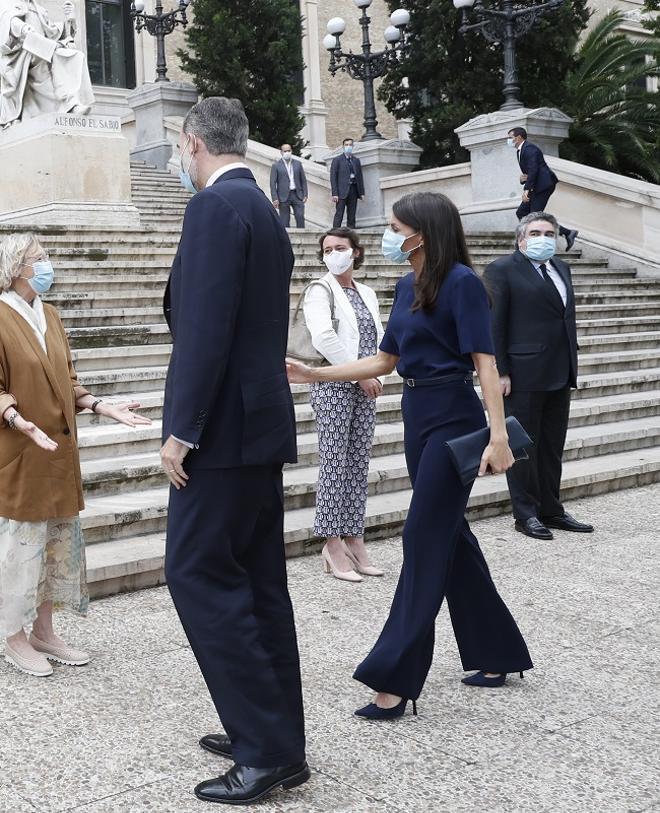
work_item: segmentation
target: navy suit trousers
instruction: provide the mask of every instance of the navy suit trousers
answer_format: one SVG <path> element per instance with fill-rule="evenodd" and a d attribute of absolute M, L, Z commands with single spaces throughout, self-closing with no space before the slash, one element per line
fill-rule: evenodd
<path fill-rule="evenodd" d="M 288 592 L 283 539 L 283 498 L 281 465 L 193 471 L 185 489 L 171 489 L 166 554 L 166 576 L 173 601 L 226 733 L 231 738 L 234 760 L 239 764 L 264 768 L 290 765 L 303 761 L 305 752 L 303 709 L 298 652 L 292 607 Z"/>
<path fill-rule="evenodd" d="M 418 699 L 433 659 L 436 618 L 446 595 L 451 620 L 464 670 L 482 670 L 496 672 L 514 672 L 533 668 L 524 640 L 511 614 L 497 591 L 478 543 L 464 516 L 471 488 L 462 484 L 453 465 L 445 441 L 486 426 L 484 412 L 472 384 L 459 381 L 435 387 L 404 388 L 403 406 L 406 459 L 413 487 L 413 495 L 403 533 L 403 566 L 388 619 L 374 648 L 356 670 L 354 677 L 374 689 L 410 699 Z"/>

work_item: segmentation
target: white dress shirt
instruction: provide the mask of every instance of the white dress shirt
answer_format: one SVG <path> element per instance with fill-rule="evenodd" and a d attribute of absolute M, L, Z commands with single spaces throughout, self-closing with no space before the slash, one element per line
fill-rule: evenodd
<path fill-rule="evenodd" d="M 565 307 L 567 303 L 567 289 L 563 279 L 559 273 L 554 267 L 550 261 L 546 261 L 545 263 L 548 275 L 554 284 L 558 291 Z M 543 278 L 543 274 L 540 267 L 543 263 L 531 260 L 534 267 L 541 278 Z"/>
<path fill-rule="evenodd" d="M 249 169 L 248 165 L 243 162 L 233 162 L 226 165 L 215 171 L 209 178 L 205 186 L 208 188 L 214 184 L 223 174 L 232 170 L 239 169 Z M 176 441 L 186 446 L 190 449 L 197 448 L 194 444 L 179 438 L 172 436 Z"/>
<path fill-rule="evenodd" d="M 290 191 L 295 191 L 296 187 L 294 175 L 293 158 L 288 161 L 282 159 L 283 161 L 289 177 L 289 185 Z"/>

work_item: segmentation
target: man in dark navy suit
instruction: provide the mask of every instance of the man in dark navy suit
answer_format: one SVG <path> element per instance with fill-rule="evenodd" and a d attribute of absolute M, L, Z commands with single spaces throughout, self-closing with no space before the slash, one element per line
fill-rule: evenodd
<path fill-rule="evenodd" d="M 182 183 L 196 193 L 187 205 L 182 235 L 165 294 L 165 314 L 172 334 L 173 348 L 166 383 L 161 458 L 171 484 L 165 570 L 172 598 L 226 733 L 205 736 L 201 746 L 236 762 L 227 773 L 194 788 L 199 799 L 230 804 L 249 804 L 279 787 L 291 788 L 306 781 L 310 774 L 305 758 L 304 722 L 298 651 L 284 557 L 282 464 L 296 460 L 296 435 L 293 403 L 285 371 L 290 279 L 294 258 L 284 226 L 244 162 L 249 124 L 239 100 L 216 97 L 203 100 L 186 115 L 179 141 Z"/>
<path fill-rule="evenodd" d="M 341 227 L 345 210 L 347 218 L 347 227 L 356 228 L 356 221 L 357 201 L 363 199 L 365 193 L 362 169 L 360 159 L 353 154 L 354 142 L 352 138 L 344 138 L 342 146 L 342 154 L 334 157 L 331 163 L 330 174 L 332 199 L 336 206 L 333 224 L 333 228 Z"/>
<path fill-rule="evenodd" d="M 594 531 L 592 526 L 578 521 L 565 511 L 560 499 L 563 450 L 568 426 L 571 388 L 577 388 L 577 337 L 575 299 L 569 266 L 555 256 L 558 225 L 553 215 L 535 212 L 521 219 L 516 233 L 517 249 L 513 254 L 493 261 L 485 270 L 483 279 L 492 297 L 492 322 L 497 364 L 507 416 L 515 416 L 526 430 L 534 442 L 527 461 L 519 461 L 506 473 L 517 531 L 538 539 L 553 539 L 551 528 L 582 533 Z"/>
<path fill-rule="evenodd" d="M 527 131 L 521 127 L 516 127 L 508 132 L 509 143 L 516 148 L 518 161 L 521 172 L 520 181 L 523 186 L 522 202 L 515 213 L 519 220 L 533 212 L 544 212 L 548 202 L 555 189 L 559 179 L 546 163 L 543 153 L 539 147 L 527 140 Z M 572 248 L 578 234 L 578 230 L 569 230 L 559 225 L 559 233 L 566 241 L 567 251 Z"/>

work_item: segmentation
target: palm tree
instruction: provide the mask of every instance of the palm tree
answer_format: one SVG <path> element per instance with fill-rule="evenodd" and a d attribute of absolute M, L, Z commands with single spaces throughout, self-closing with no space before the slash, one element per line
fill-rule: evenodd
<path fill-rule="evenodd" d="M 566 159 L 652 182 L 660 182 L 660 94 L 646 90 L 647 78 L 660 75 L 660 43 L 656 39 L 642 40 L 631 39 L 619 30 L 625 19 L 621 11 L 611 11 L 597 24 L 578 49 L 575 66 L 566 77 L 567 98 L 564 108 L 573 118 L 568 140 L 560 149 L 560 155 Z"/>

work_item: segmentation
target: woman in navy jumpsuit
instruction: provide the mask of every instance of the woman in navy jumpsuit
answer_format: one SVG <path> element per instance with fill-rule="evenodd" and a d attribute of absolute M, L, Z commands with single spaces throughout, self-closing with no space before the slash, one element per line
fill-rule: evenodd
<path fill-rule="evenodd" d="M 407 701 L 418 699 L 433 659 L 435 621 L 445 596 L 464 670 L 480 670 L 463 682 L 479 686 L 502 686 L 508 672 L 522 672 L 533 667 L 524 639 L 494 585 L 480 547 L 464 516 L 471 488 L 462 484 L 451 462 L 446 441 L 487 426 L 483 408 L 471 379 L 476 366 L 490 418 L 491 439 L 482 459 L 481 474 L 503 472 L 512 465 L 492 341 L 488 298 L 480 278 L 472 271 L 458 210 L 443 194 L 419 193 L 406 196 L 394 205 L 391 227 L 383 238 L 384 253 L 395 262 L 408 259 L 414 270 L 398 282 L 392 311 L 378 355 L 349 364 L 312 370 L 296 363 L 288 364 L 290 381 L 341 380 L 384 375 L 396 368 L 405 381 L 402 405 L 405 433 L 405 455 L 414 491 L 403 533 L 404 561 L 388 619 L 374 647 L 353 675 L 378 693 L 375 702 L 356 712 L 371 719 L 391 719 L 404 713 Z"/>

